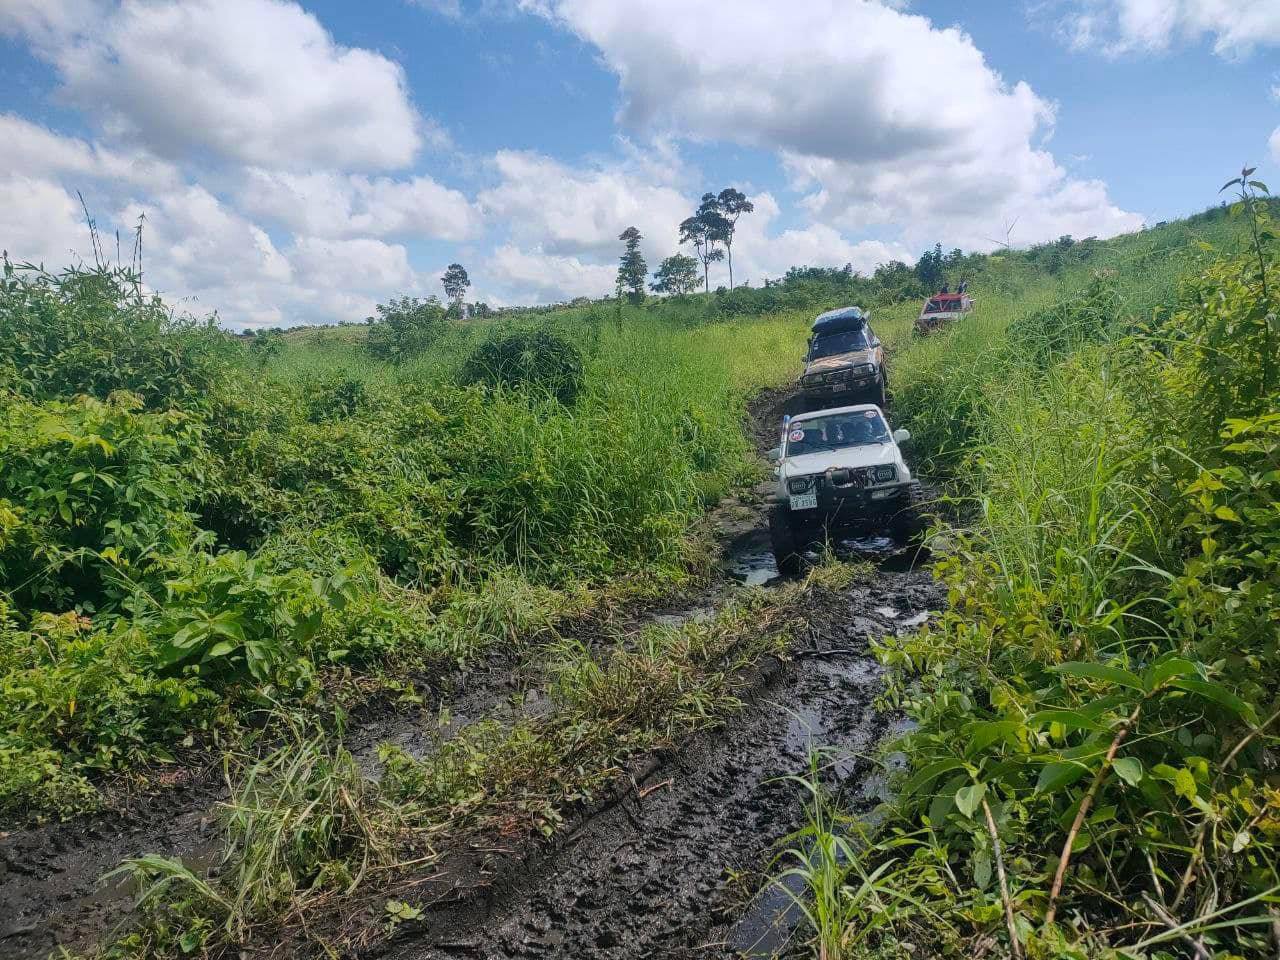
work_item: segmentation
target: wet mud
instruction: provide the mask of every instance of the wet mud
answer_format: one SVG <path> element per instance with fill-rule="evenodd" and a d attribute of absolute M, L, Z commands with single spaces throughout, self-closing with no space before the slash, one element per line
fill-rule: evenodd
<path fill-rule="evenodd" d="M 869 561 L 876 571 L 839 594 L 815 594 L 804 645 L 786 661 L 764 664 L 745 694 L 748 706 L 723 729 L 696 736 L 672 753 L 650 758 L 631 771 L 634 782 L 553 838 L 486 855 L 459 887 L 426 903 L 424 923 L 408 924 L 398 941 L 371 950 L 397 958 L 530 957 L 769 956 L 787 947 L 794 912 L 778 889 L 761 890 L 762 873 L 781 840 L 802 822 L 802 796 L 784 777 L 804 770 L 811 743 L 835 748 L 843 759 L 828 766 L 823 777 L 847 795 L 872 798 L 881 780 L 871 755 L 892 719 L 874 709 L 880 674 L 866 652 L 868 639 L 913 629 L 946 600 L 917 551 L 907 551 L 879 536 L 834 543 L 838 557 Z M 61 946 L 84 950 L 129 920 L 131 890 L 100 879 L 128 858 L 154 852 L 207 868 L 217 849 L 216 809 L 227 793 L 219 768 L 181 768 L 166 787 L 114 809 L 70 822 L 0 832 L 0 958 L 44 958 Z M 378 776 L 377 746 L 391 742 L 420 757 L 463 726 L 484 718 L 515 720 L 550 708 L 540 688 L 535 643 L 520 651 L 497 651 L 429 688 L 423 704 L 373 703 L 353 716 L 344 741 L 370 776 Z M 711 615 L 744 586 L 767 588 L 781 582 L 770 550 L 764 506 L 771 485 L 766 481 L 720 504 L 708 519 L 720 553 L 709 582 L 689 596 L 622 609 L 566 630 L 591 644 L 624 643 L 648 623 L 672 626 Z M 750 406 L 747 429 L 761 452 L 774 445 L 783 413 L 797 412 L 791 392 L 763 391 Z"/>
<path fill-rule="evenodd" d="M 418 933 L 386 954 L 398 960 L 438 960 L 442 958 L 588 958 L 772 956 L 792 945 L 790 900 L 778 890 L 760 890 L 762 873 L 783 839 L 803 823 L 803 793 L 787 776 L 806 770 L 811 746 L 834 748 L 821 776 L 830 787 L 872 805 L 883 785 L 875 755 L 877 744 L 893 720 L 873 703 L 881 688 L 878 665 L 865 653 L 869 639 L 913 628 L 905 625 L 939 608 L 945 597 L 926 570 L 882 575 L 820 600 L 808 613 L 809 643 L 778 669 L 764 672 L 744 711 L 721 730 L 697 737 L 644 773 L 617 802 L 571 829 L 566 837 L 507 862 L 486 863 L 493 884 L 429 905 Z"/>

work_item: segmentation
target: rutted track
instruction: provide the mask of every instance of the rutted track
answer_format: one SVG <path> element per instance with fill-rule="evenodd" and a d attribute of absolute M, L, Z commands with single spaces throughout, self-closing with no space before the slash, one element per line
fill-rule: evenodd
<path fill-rule="evenodd" d="M 809 739 L 857 753 L 871 749 L 888 723 L 873 707 L 879 676 L 865 652 L 866 642 L 941 606 L 942 595 L 926 571 L 911 570 L 901 555 L 839 594 L 823 593 L 805 613 L 809 647 L 785 662 L 767 661 L 746 691 L 747 706 L 725 729 L 697 736 L 670 754 L 654 757 L 632 769 L 636 782 L 579 819 L 552 842 L 528 841 L 511 852 L 474 861 L 468 875 L 425 885 L 427 922 L 405 927 L 405 941 L 390 951 L 397 957 L 626 957 L 749 953 L 760 932 L 757 921 L 734 927 L 754 887 L 733 877 L 757 875 L 777 841 L 799 824 L 799 794 L 776 778 L 802 768 Z M 215 769 L 190 770 L 179 785 L 140 799 L 124 810 L 0 835 L 0 957 L 43 958 L 58 946 L 84 947 L 128 917 L 128 890 L 102 888 L 97 879 L 128 857 L 154 852 L 207 864 L 214 851 L 213 813 L 226 791 Z M 537 643 L 520 652 L 495 653 L 440 685 L 422 708 L 375 707 L 365 711 L 347 735 L 347 746 L 373 770 L 376 745 L 389 740 L 418 755 L 436 743 L 438 709 L 447 705 L 457 727 L 484 717 L 511 717 L 537 708 L 538 671 L 526 659 Z M 710 614 L 736 592 L 739 583 L 768 584 L 775 576 L 765 525 L 762 487 L 722 506 L 711 517 L 722 554 L 717 574 L 702 592 L 674 603 L 624 610 L 615 620 L 588 622 L 579 627 L 589 639 L 624 643 L 648 622 L 677 622 Z M 764 391 L 752 405 L 750 429 L 759 450 L 774 445 L 777 423 L 794 402 L 787 391 Z M 868 760 L 841 764 L 831 775 L 855 789 L 871 772 Z"/>
<path fill-rule="evenodd" d="M 738 923 L 776 842 L 799 825 L 802 812 L 798 790 L 777 778 L 804 769 L 809 741 L 839 748 L 850 758 L 827 773 L 846 790 L 865 790 L 877 781 L 866 757 L 889 723 L 872 705 L 879 688 L 878 669 L 864 654 L 867 638 L 889 634 L 941 604 L 941 591 L 925 571 L 888 574 L 827 598 L 808 612 L 811 647 L 799 651 L 795 659 L 765 671 L 745 711 L 720 731 L 700 736 L 646 772 L 613 804 L 574 828 L 550 849 L 535 849 L 507 864 L 491 863 L 495 882 L 457 898 L 445 894 L 439 907 L 429 908 L 420 935 L 390 953 L 397 960 L 456 958 L 727 956 L 770 952 L 774 936 L 767 916 Z"/>

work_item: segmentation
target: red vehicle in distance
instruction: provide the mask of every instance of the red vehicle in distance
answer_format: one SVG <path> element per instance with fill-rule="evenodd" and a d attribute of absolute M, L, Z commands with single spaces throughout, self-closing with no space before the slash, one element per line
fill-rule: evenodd
<path fill-rule="evenodd" d="M 923 307 L 919 316 L 915 322 L 915 331 L 919 334 L 927 334 L 972 311 L 974 303 L 973 298 L 966 292 L 941 292 L 929 298 Z"/>

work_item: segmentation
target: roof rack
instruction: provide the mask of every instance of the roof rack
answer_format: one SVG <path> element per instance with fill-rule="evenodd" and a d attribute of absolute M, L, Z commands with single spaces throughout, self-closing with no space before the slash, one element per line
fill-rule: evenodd
<path fill-rule="evenodd" d="M 813 335 L 825 335 L 860 329 L 865 326 L 870 316 L 869 312 L 864 312 L 860 307 L 852 306 L 828 311 L 821 314 L 813 321 L 812 330 Z"/>

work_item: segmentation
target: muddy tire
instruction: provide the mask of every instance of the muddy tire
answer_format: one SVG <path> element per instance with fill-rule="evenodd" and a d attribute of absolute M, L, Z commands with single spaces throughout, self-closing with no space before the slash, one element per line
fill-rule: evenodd
<path fill-rule="evenodd" d="M 769 529 L 771 546 L 779 574 L 786 576 L 794 576 L 800 573 L 802 564 L 802 546 L 790 517 L 788 508 L 784 503 L 773 507 L 769 515 Z"/>
<path fill-rule="evenodd" d="M 880 409 L 883 412 L 887 411 L 888 403 L 887 390 L 888 388 L 887 377 L 882 374 L 880 384 L 878 388 L 873 389 L 873 395 L 870 402 L 875 403 Z"/>
<path fill-rule="evenodd" d="M 927 526 L 927 521 L 924 510 L 925 494 L 918 481 L 909 487 L 905 505 L 893 516 L 891 523 L 891 532 L 895 540 L 904 546 L 917 546 L 922 543 Z"/>

